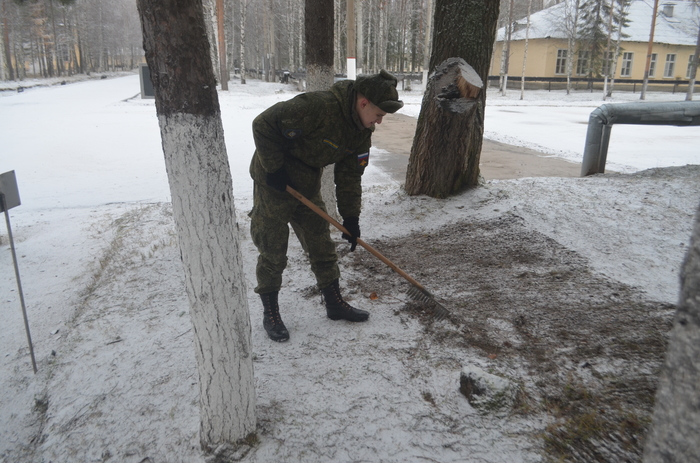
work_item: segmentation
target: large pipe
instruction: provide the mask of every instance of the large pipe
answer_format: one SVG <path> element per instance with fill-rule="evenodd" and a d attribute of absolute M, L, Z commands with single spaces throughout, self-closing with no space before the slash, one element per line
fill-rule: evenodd
<path fill-rule="evenodd" d="M 613 124 L 661 125 L 692 126 L 700 125 L 700 102 L 688 101 L 681 102 L 665 102 L 651 103 L 639 102 L 619 104 L 605 104 L 596 109 L 590 114 L 582 164 L 581 177 L 604 172 L 610 136 Z"/>

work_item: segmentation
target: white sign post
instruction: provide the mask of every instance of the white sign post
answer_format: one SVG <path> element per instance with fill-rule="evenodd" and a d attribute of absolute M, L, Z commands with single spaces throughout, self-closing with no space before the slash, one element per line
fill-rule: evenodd
<path fill-rule="evenodd" d="M 0 174 L 0 213 L 4 211 L 14 265 L 21 305 L 29 348 L 34 373 L 36 373 L 37 369 L 29 326 L 17 260 L 11 228 L 9 214 L 8 210 L 21 204 L 14 170 Z"/>

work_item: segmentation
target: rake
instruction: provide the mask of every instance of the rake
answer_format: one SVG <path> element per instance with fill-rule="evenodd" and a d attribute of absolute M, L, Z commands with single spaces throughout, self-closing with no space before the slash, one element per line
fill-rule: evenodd
<path fill-rule="evenodd" d="M 435 319 L 440 320 L 444 319 L 450 313 L 447 309 L 435 299 L 435 297 L 413 278 L 407 274 L 395 264 L 371 246 L 359 238 L 357 238 L 357 243 L 405 279 L 412 285 L 407 292 L 410 298 L 423 304 L 434 312 Z M 343 233 L 350 235 L 350 233 L 337 221 L 313 203 L 300 193 L 288 185 L 285 190 L 292 195 L 320 216 Z"/>

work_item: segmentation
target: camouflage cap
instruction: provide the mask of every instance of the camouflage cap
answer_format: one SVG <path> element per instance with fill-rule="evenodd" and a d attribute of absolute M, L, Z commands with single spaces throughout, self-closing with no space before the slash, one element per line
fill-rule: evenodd
<path fill-rule="evenodd" d="M 397 78 L 390 74 L 385 70 L 381 70 L 379 74 L 360 76 L 356 79 L 354 84 L 355 90 L 365 96 L 371 102 L 382 110 L 388 113 L 394 113 L 401 108 L 404 104 L 398 97 L 398 93 L 396 87 L 398 82 Z"/>

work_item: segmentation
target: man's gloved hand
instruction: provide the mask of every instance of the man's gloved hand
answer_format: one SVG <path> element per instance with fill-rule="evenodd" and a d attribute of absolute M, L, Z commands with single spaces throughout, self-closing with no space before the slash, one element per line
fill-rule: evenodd
<path fill-rule="evenodd" d="M 284 167 L 283 167 L 278 170 L 274 172 L 266 174 L 266 181 L 267 185 L 277 190 L 282 192 L 286 191 L 287 184 L 293 187 L 291 184 L 288 173 Z"/>
<path fill-rule="evenodd" d="M 349 218 L 345 218 L 343 222 L 343 226 L 350 234 L 350 235 L 343 233 L 342 238 L 347 240 L 351 245 L 350 251 L 352 252 L 356 249 L 357 243 L 357 239 L 361 236 L 360 232 L 359 221 L 359 217 L 351 217 Z"/>

